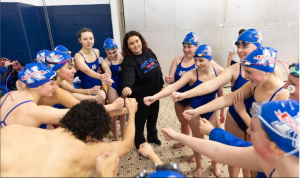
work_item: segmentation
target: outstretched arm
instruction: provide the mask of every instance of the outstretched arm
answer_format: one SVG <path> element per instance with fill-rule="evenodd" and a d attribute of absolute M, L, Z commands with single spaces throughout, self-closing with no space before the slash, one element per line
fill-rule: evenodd
<path fill-rule="evenodd" d="M 186 98 L 190 98 L 198 96 L 202 96 L 211 93 L 219 88 L 223 87 L 225 85 L 232 80 L 232 78 L 234 74 L 235 68 L 238 66 L 233 65 L 227 68 L 215 78 L 211 80 L 204 82 L 196 87 L 183 93 L 177 93 L 177 92 L 172 95 L 173 99 L 178 101 L 182 100 Z M 178 96 L 176 95 L 179 94 Z"/>
<path fill-rule="evenodd" d="M 170 85 L 169 85 L 162 90 L 158 93 L 152 96 L 146 97 L 144 97 L 144 103 L 147 105 L 149 105 L 158 100 L 171 94 L 175 91 L 176 91 L 181 88 L 185 85 L 188 84 L 192 77 L 195 71 L 195 69 L 194 69 L 190 71 L 189 71 L 184 74 L 183 75 L 178 81 Z"/>
<path fill-rule="evenodd" d="M 217 162 L 223 164 L 239 167 L 250 170 L 256 171 L 263 172 L 263 170 L 260 166 L 259 160 L 261 159 L 254 153 L 253 146 L 249 147 L 237 147 L 229 146 L 216 142 L 208 140 L 201 139 L 181 134 L 177 132 L 170 128 L 164 128 L 160 130 L 162 131 L 167 140 L 174 140 L 180 142 L 189 147 L 193 150 L 208 157 Z M 198 146 L 200 145 L 206 145 L 204 146 Z"/>
<path fill-rule="evenodd" d="M 142 154 L 143 156 L 147 157 L 152 161 L 150 162 L 157 163 L 158 165 L 162 165 L 164 164 L 159 157 L 154 151 L 151 145 L 147 142 L 146 142 L 142 144 L 141 144 L 138 150 L 138 153 Z"/>
<path fill-rule="evenodd" d="M 44 106 L 40 105 L 42 106 L 37 106 L 33 109 L 29 108 L 29 115 L 33 118 L 34 118 L 38 125 L 45 124 L 58 124 L 59 122 L 69 110 L 70 109 L 57 109 L 50 106 Z"/>
<path fill-rule="evenodd" d="M 249 82 L 245 83 L 240 89 L 236 90 L 236 91 L 224 96 L 216 98 L 216 99 L 210 102 L 195 109 L 190 109 L 183 112 L 184 117 L 189 120 L 197 115 L 214 111 L 227 107 L 233 104 L 233 100 L 234 96 L 237 92 L 240 92 L 244 94 L 244 98 L 246 99 L 250 97 L 252 95 L 251 88 L 251 83 Z"/>

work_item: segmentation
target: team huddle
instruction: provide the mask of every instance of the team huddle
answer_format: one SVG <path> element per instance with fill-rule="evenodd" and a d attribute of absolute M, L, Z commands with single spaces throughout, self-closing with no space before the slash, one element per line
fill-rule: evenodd
<path fill-rule="evenodd" d="M 107 56 L 99 65 L 100 50 L 93 48 L 94 38 L 91 29 L 83 28 L 78 33 L 78 40 L 82 45 L 81 50 L 72 57 L 70 52 L 66 47 L 59 45 L 53 51 L 43 50 L 38 52 L 34 63 L 26 64 L 25 68 L 18 72 L 17 90 L 12 91 L 1 97 L 1 176 L 68 177 L 89 177 L 95 169 L 101 177 L 115 177 L 118 170 L 118 160 L 135 147 L 140 156 L 160 165 L 164 164 L 156 154 L 150 144 L 161 145 L 158 135 L 158 127 L 167 140 L 175 140 L 174 149 L 184 146 L 191 148 L 194 153 L 188 160 L 197 163 L 193 177 L 201 177 L 202 171 L 201 158 L 202 154 L 210 158 L 216 178 L 222 176 L 217 163 L 228 164 L 229 177 L 238 177 L 241 167 L 244 177 L 299 177 L 299 62 L 289 65 L 288 81 L 284 84 L 281 72 L 276 64 L 277 50 L 271 47 L 262 47 L 262 34 L 255 29 L 249 29 L 240 33 L 235 45 L 239 61 L 224 69 L 213 60 L 213 51 L 209 45 L 199 43 L 198 37 L 192 32 L 188 33 L 183 40 L 183 54 L 175 57 L 171 65 L 169 75 L 163 77 L 158 58 L 148 46 L 147 42 L 139 32 L 129 31 L 124 37 L 121 51 L 113 39 L 106 39 L 103 46 Z M 161 128 L 157 123 L 160 103 L 159 99 L 172 95 L 176 116 L 181 125 L 181 134 L 170 128 Z M 157 171 L 144 177 L 184 177 L 183 173 L 176 169 L 165 171 L 158 167 Z M 232 87 L 230 94 L 223 94 L 223 86 L 230 82 Z M 115 140 L 109 143 L 105 138 L 111 130 Z M 118 118 L 120 122 L 121 138 L 119 137 L 117 123 Z M 288 92 L 287 87 L 295 88 L 293 92 Z M 143 135 L 146 124 L 147 138 Z M 229 107 L 226 118 L 224 108 Z M 220 127 L 225 122 L 225 131 Z M 209 140 L 202 139 L 208 134 Z M 163 88 L 164 83 L 169 85 Z"/>

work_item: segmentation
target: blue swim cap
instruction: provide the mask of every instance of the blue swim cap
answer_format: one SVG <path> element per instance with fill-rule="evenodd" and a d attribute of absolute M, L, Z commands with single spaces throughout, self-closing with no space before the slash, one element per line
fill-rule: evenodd
<path fill-rule="evenodd" d="M 155 177 L 159 178 L 166 177 L 171 177 L 173 178 L 178 177 L 183 177 L 183 178 L 187 177 L 182 174 L 178 172 L 170 170 L 158 170 L 154 172 L 153 172 L 146 177 L 149 178 Z"/>
<path fill-rule="evenodd" d="M 210 46 L 203 44 L 205 45 L 201 45 L 196 49 L 195 54 L 195 56 L 193 57 L 198 58 L 205 58 L 209 60 L 210 62 L 212 58 L 212 51 L 210 47 Z"/>
<path fill-rule="evenodd" d="M 39 51 L 36 56 L 35 62 L 38 62 L 42 64 L 47 65 L 47 63 L 45 61 L 46 56 L 47 56 L 50 51 L 45 49 L 40 51 Z"/>
<path fill-rule="evenodd" d="M 69 55 L 65 53 L 58 51 L 51 51 L 46 57 L 46 62 L 51 69 L 55 71 L 59 70 L 60 68 L 68 62 L 71 63 L 74 59 Z"/>
<path fill-rule="evenodd" d="M 115 48 L 119 48 L 118 47 L 114 40 L 110 38 L 107 38 L 104 42 L 103 48 L 105 48 L 103 49 L 107 51 L 110 50 L 114 50 Z"/>
<path fill-rule="evenodd" d="M 182 43 L 183 45 L 187 44 L 189 45 L 193 45 L 197 47 L 199 43 L 199 42 L 198 38 L 194 32 L 191 32 L 187 34 Z"/>
<path fill-rule="evenodd" d="M 71 51 L 69 51 L 66 47 L 62 45 L 59 45 L 55 47 L 54 51 L 58 51 L 71 55 Z"/>
<path fill-rule="evenodd" d="M 263 102 L 261 105 L 253 104 L 251 111 L 252 116 L 259 118 L 266 132 L 269 136 L 276 144 L 276 145 L 287 154 L 284 155 L 293 155 L 299 158 L 299 124 L 300 120 L 299 115 L 299 102 L 292 99 L 290 100 L 280 100 L 268 102 Z"/>
<path fill-rule="evenodd" d="M 253 51 L 241 62 L 242 64 L 242 65 L 260 70 L 269 73 L 274 72 L 276 59 L 277 55 L 277 50 L 273 48 L 269 47 L 260 47 Z"/>
<path fill-rule="evenodd" d="M 245 31 L 238 37 L 236 44 L 236 46 L 238 42 L 239 44 L 239 41 L 244 41 L 252 43 L 258 47 L 258 48 L 261 47 L 262 41 L 262 36 L 260 32 L 255 29 L 249 29 Z"/>
<path fill-rule="evenodd" d="M 51 69 L 45 65 L 36 62 L 34 63 L 30 63 L 26 65 L 24 69 L 21 70 L 18 74 L 18 79 L 23 82 L 25 83 L 28 88 L 35 88 L 44 84 L 50 81 L 51 80 L 56 80 L 56 73 Z"/>

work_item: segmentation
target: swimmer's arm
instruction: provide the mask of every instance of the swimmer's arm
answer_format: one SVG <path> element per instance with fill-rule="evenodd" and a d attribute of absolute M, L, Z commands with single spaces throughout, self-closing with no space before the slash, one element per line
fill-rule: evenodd
<path fill-rule="evenodd" d="M 93 78 L 98 79 L 100 80 L 101 76 L 102 75 L 90 69 L 86 64 L 83 57 L 78 53 L 76 53 L 75 56 L 75 61 L 76 65 L 78 68 L 80 70 L 87 75 Z"/>
<path fill-rule="evenodd" d="M 275 66 L 274 73 L 275 73 L 277 77 L 281 79 L 282 82 L 283 80 L 283 76 L 281 71 L 278 66 Z"/>
<path fill-rule="evenodd" d="M 178 81 L 170 85 L 169 85 L 162 90 L 158 93 L 154 95 L 155 100 L 158 100 L 171 94 L 181 88 L 187 84 L 188 84 L 191 79 L 193 75 L 195 75 L 196 70 L 194 69 L 193 69 L 182 75 L 182 76 Z"/>
<path fill-rule="evenodd" d="M 212 101 L 195 109 L 195 110 L 197 114 L 202 114 L 218 110 L 229 106 L 233 104 L 233 100 L 234 96 L 237 92 L 240 92 L 244 94 L 244 99 L 245 99 L 249 98 L 252 94 L 251 89 L 251 84 L 252 83 L 248 82 L 245 84 L 239 89 L 234 92 L 230 93 L 230 94 L 219 97 Z"/>
<path fill-rule="evenodd" d="M 91 93 L 91 89 L 75 89 L 74 86 L 65 80 L 63 80 L 60 85 L 60 87 L 70 92 L 71 93 L 77 93 L 86 95 L 90 95 Z"/>
<path fill-rule="evenodd" d="M 103 63 L 102 61 L 101 66 L 104 71 L 104 73 L 108 74 L 108 78 L 111 78 L 112 74 L 110 68 L 110 66 L 108 62 L 108 61 L 107 57 L 104 61 L 103 59 Z"/>
<path fill-rule="evenodd" d="M 120 158 L 132 150 L 134 141 L 135 131 L 135 112 L 133 111 L 129 111 L 129 117 L 124 135 L 123 140 L 121 141 L 115 141 L 108 143 L 109 147 L 109 150 L 112 152 L 116 152 L 119 157 Z"/>
<path fill-rule="evenodd" d="M 55 101 L 56 101 L 55 104 L 60 104 L 67 108 L 70 108 L 76 104 L 78 104 L 80 101 L 73 96 L 72 95 L 71 93 L 65 90 L 58 87 L 54 90 L 56 90 Z M 47 99 L 46 96 L 45 99 Z"/>
<path fill-rule="evenodd" d="M 185 98 L 190 98 L 198 96 L 202 96 L 212 92 L 225 85 L 229 82 L 231 81 L 233 75 L 234 65 L 231 66 L 227 68 L 215 78 L 211 80 L 204 82 L 196 87 L 192 89 L 185 92 L 183 93 L 185 94 Z"/>
<path fill-rule="evenodd" d="M 247 147 L 235 147 L 226 145 L 216 142 L 208 140 L 201 139 L 193 137 L 178 133 L 175 139 L 175 140 L 180 142 L 189 147 L 193 150 L 208 157 L 217 162 L 223 164 L 225 164 L 246 169 L 254 171 L 263 172 L 263 170 L 260 166 L 258 157 L 254 152 L 253 146 Z M 200 145 L 206 145 L 204 146 L 198 146 Z"/>
<path fill-rule="evenodd" d="M 228 68 L 230 65 L 233 53 L 234 52 L 229 51 L 227 65 Z"/>
<path fill-rule="evenodd" d="M 175 57 L 172 62 L 169 72 L 169 74 L 171 77 L 171 83 L 172 85 L 175 81 L 175 72 L 178 64 L 177 63 L 177 57 Z"/>
<path fill-rule="evenodd" d="M 38 107 L 34 109 L 35 110 L 29 109 L 29 115 L 33 118 L 40 124 L 58 124 L 59 122 L 69 110 L 70 109 L 57 109 L 50 106 L 36 106 Z"/>

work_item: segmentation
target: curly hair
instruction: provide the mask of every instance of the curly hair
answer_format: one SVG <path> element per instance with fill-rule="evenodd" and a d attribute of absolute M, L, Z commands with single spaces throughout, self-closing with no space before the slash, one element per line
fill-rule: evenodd
<path fill-rule="evenodd" d="M 131 50 L 129 49 L 128 44 L 128 39 L 133 36 L 135 36 L 139 37 L 142 43 L 142 51 L 146 51 L 148 50 L 148 46 L 147 43 L 144 38 L 139 32 L 135 31 L 129 31 L 131 32 L 127 32 L 124 37 L 123 41 L 122 52 L 123 57 L 128 56 L 133 56 L 133 54 Z"/>
<path fill-rule="evenodd" d="M 79 103 L 73 106 L 60 121 L 58 127 L 64 128 L 72 132 L 75 137 L 83 141 L 86 141 L 86 137 L 89 136 L 96 139 L 101 140 L 109 133 L 111 129 L 110 124 L 111 124 L 111 120 L 108 113 L 103 105 L 97 103 L 96 100 L 84 100 Z"/>

